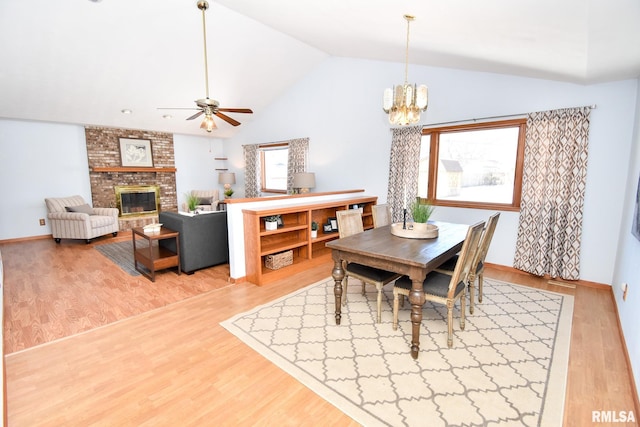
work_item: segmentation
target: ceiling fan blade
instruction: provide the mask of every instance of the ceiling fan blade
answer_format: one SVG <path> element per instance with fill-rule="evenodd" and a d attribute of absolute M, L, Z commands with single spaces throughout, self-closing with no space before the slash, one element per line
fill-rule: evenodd
<path fill-rule="evenodd" d="M 168 110 L 166 109 L 175 110 L 199 110 L 199 108 L 183 107 L 159 107 L 156 109 L 163 110 Z"/>
<path fill-rule="evenodd" d="M 252 114 L 254 112 L 250 109 L 246 108 L 219 108 L 216 110 L 220 111 L 238 113 L 248 113 Z"/>
<path fill-rule="evenodd" d="M 187 118 L 186 120 L 192 120 L 198 117 L 203 114 L 205 113 L 203 112 L 205 111 L 201 110 L 199 112 Z"/>
<path fill-rule="evenodd" d="M 239 124 L 241 123 L 219 112 L 216 112 L 215 115 L 220 118 L 232 125 L 235 126 L 241 125 Z"/>

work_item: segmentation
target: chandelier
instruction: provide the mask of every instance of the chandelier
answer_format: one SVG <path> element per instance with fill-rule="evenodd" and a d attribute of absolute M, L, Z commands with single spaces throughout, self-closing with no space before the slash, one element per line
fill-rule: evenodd
<path fill-rule="evenodd" d="M 403 15 L 407 23 L 407 34 L 405 64 L 405 79 L 404 84 L 385 89 L 383 100 L 383 110 L 389 114 L 389 120 L 391 124 L 398 125 L 406 125 L 418 122 L 420 119 L 420 112 L 427 109 L 428 100 L 427 85 L 422 85 L 408 84 L 409 32 L 410 24 L 416 17 L 409 15 Z"/>

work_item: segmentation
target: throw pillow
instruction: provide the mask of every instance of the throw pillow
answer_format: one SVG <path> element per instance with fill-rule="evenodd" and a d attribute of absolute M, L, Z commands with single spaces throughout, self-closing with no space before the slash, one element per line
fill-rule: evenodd
<path fill-rule="evenodd" d="M 69 212 L 74 212 L 85 213 L 91 215 L 95 215 L 95 213 L 92 207 L 91 208 L 88 204 L 84 204 L 82 205 L 65 207 L 66 211 Z"/>
<path fill-rule="evenodd" d="M 212 202 L 212 197 L 206 198 L 199 197 L 198 200 L 198 205 L 210 205 Z"/>

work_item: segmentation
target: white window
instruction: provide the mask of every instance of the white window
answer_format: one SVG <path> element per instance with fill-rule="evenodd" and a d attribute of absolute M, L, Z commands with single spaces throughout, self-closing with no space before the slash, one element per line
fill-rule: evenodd
<path fill-rule="evenodd" d="M 468 124 L 443 128 L 423 129 L 418 195 L 427 198 L 437 205 L 514 210 L 519 209 L 521 188 L 523 152 L 526 123 L 523 119 L 496 122 Z"/>

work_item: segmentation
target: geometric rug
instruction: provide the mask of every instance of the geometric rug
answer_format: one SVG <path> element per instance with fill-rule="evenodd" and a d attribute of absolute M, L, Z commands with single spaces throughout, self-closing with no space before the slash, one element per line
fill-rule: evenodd
<path fill-rule="evenodd" d="M 447 348 L 446 306 L 428 302 L 424 305 L 418 360 L 413 360 L 410 354 L 411 328 L 409 303 L 400 308 L 398 330 L 392 330 L 392 285 L 384 287 L 382 323 L 376 324 L 376 289 L 369 285 L 363 297 L 360 283 L 351 278 L 347 305 L 343 306 L 341 325 L 335 325 L 334 310 L 333 279 L 328 278 L 225 321 L 220 324 L 249 346 L 359 423 L 366 426 L 480 426 L 493 425 L 524 426 L 562 426 L 574 297 L 484 278 L 483 304 L 475 303 L 475 314 L 466 316 L 465 331 L 459 329 L 459 304 L 454 310 L 453 348 Z"/>
<path fill-rule="evenodd" d="M 111 260 L 127 273 L 132 276 L 137 276 L 141 274 L 135 269 L 133 254 L 133 245 L 131 240 L 106 244 L 95 245 L 94 248 Z M 136 242 L 136 249 L 148 246 L 147 242 L 141 239 Z M 139 266 L 144 269 L 144 266 Z"/>

